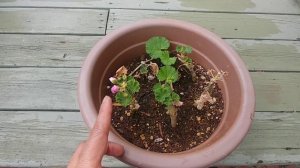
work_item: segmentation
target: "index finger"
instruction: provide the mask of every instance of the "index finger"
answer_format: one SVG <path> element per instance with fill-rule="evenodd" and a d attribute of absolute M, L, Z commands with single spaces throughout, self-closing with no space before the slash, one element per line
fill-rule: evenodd
<path fill-rule="evenodd" d="M 109 96 L 105 96 L 102 102 L 97 119 L 93 128 L 86 143 L 86 146 L 82 154 L 82 157 L 87 159 L 89 160 L 98 161 L 98 164 L 99 163 L 103 156 L 107 151 L 108 145 L 108 136 L 110 127 L 112 111 L 112 101 L 110 97 Z"/>

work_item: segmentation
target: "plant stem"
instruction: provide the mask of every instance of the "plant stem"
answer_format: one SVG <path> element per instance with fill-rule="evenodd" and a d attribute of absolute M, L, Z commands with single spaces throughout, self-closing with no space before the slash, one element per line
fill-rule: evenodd
<path fill-rule="evenodd" d="M 178 60 L 183 63 L 183 65 L 187 67 L 187 68 L 190 72 L 192 77 L 192 80 L 195 82 L 197 80 L 197 76 L 196 73 L 193 68 L 194 68 L 194 65 L 191 63 L 186 62 L 181 58 L 187 57 L 181 54 L 177 54 Z"/>
<path fill-rule="evenodd" d="M 171 90 L 173 91 L 174 89 L 173 85 L 174 84 L 170 83 Z"/>
<path fill-rule="evenodd" d="M 197 80 L 197 76 L 193 68 L 194 66 L 191 64 L 189 64 L 185 66 L 189 69 L 190 73 L 191 71 L 192 80 L 195 82 Z"/>
<path fill-rule="evenodd" d="M 161 128 L 161 123 L 158 123 L 159 129 L 159 130 L 161 137 L 163 137 L 162 126 Z"/>
<path fill-rule="evenodd" d="M 175 106 L 171 105 L 167 107 L 167 110 L 169 111 L 167 111 L 170 116 L 171 121 L 171 125 L 174 129 L 176 127 L 177 123 L 177 110 Z"/>
<path fill-rule="evenodd" d="M 134 74 L 142 65 L 147 63 L 151 61 L 153 59 L 148 60 L 144 61 L 145 62 L 140 64 L 128 75 L 130 76 Z"/>

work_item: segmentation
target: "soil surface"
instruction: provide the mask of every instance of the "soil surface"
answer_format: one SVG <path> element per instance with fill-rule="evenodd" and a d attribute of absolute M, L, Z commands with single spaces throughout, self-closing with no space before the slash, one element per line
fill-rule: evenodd
<path fill-rule="evenodd" d="M 151 88 L 158 82 L 157 79 L 152 80 L 148 80 L 147 75 L 142 75 L 138 78 L 136 78 L 140 83 L 140 90 L 136 95 L 136 99 L 140 105 L 140 107 L 137 111 L 129 112 L 128 108 L 122 107 L 114 107 L 113 109 L 112 124 L 116 131 L 127 140 L 137 146 L 147 150 L 165 153 L 173 153 L 188 150 L 206 141 L 213 133 L 219 124 L 222 117 L 224 104 L 220 88 L 215 84 L 210 92 L 211 96 L 215 98 L 216 102 L 212 104 L 206 102 L 204 107 L 199 111 L 193 104 L 195 99 L 199 98 L 210 78 L 206 70 L 199 65 L 194 67 L 198 78 L 197 82 L 193 82 L 189 70 L 182 66 L 178 69 L 180 76 L 178 81 L 174 83 L 174 91 L 180 95 L 180 100 L 184 104 L 178 108 L 177 117 L 177 126 L 174 128 L 171 127 L 170 118 L 166 111 L 165 106 L 155 101 L 154 95 Z M 145 56 L 135 60 L 125 66 L 130 72 L 137 67 Z M 114 99 L 114 97 L 108 88 L 108 94 Z M 179 63 L 177 63 L 175 67 L 179 67 Z"/>

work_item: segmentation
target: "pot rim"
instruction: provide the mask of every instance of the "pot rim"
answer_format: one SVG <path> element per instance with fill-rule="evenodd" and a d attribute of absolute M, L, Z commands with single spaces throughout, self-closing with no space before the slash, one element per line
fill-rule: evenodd
<path fill-rule="evenodd" d="M 191 23 L 170 19 L 146 19 L 120 28 L 107 35 L 98 42 L 96 44 L 92 49 L 85 60 L 80 73 L 78 84 L 78 100 L 81 113 L 85 122 L 90 129 L 92 128 L 97 117 L 97 113 L 98 111 L 93 105 L 92 97 L 89 86 L 91 86 L 92 76 L 92 72 L 99 55 L 113 41 L 125 34 L 141 28 L 156 26 L 173 26 L 188 30 L 201 34 L 211 41 L 225 52 L 229 57 L 230 61 L 235 68 L 241 83 L 241 88 L 244 92 L 241 98 L 242 99 L 241 110 L 234 123 L 224 136 L 214 143 L 207 147 L 200 150 L 196 150 L 189 152 L 182 152 L 171 154 L 153 152 L 142 149 L 122 140 L 118 135 L 111 131 L 110 130 L 109 140 L 122 144 L 125 148 L 125 155 L 119 158 L 123 162 L 144 167 L 159 167 L 163 166 L 161 162 L 163 159 L 167 167 L 182 165 L 184 163 L 189 167 L 202 167 L 207 166 L 217 161 L 222 159 L 234 150 L 238 146 L 249 130 L 254 116 L 255 104 L 255 93 L 250 75 L 244 63 L 237 53 L 226 43 L 223 40 L 213 33 L 201 27 Z M 140 160 L 135 160 L 139 155 L 144 155 L 144 159 L 138 158 Z M 170 164 L 166 163 L 168 162 L 173 162 Z"/>

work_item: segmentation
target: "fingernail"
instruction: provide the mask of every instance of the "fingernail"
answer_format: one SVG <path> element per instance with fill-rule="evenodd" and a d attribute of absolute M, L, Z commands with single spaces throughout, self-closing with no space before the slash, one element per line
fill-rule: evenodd
<path fill-rule="evenodd" d="M 102 102 L 102 104 L 108 103 L 110 101 L 110 97 L 106 95 L 103 99 Z"/>

